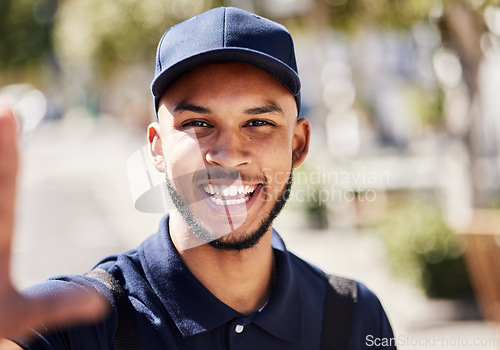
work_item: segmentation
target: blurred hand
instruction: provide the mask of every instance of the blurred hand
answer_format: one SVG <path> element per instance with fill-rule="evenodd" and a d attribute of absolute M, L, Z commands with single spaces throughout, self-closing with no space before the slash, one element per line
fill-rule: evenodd
<path fill-rule="evenodd" d="M 11 244 L 14 230 L 16 182 L 18 164 L 17 135 L 16 121 L 12 111 L 7 107 L 0 105 L 0 338 L 28 335 L 30 327 L 36 329 L 42 322 L 47 328 L 54 325 L 96 320 L 104 315 L 108 308 L 108 304 L 103 297 L 93 293 L 76 290 L 69 293 L 59 293 L 37 298 L 29 298 L 20 294 L 13 286 L 10 275 Z M 3 343 L 0 339 L 0 348 L 4 348 Z"/>

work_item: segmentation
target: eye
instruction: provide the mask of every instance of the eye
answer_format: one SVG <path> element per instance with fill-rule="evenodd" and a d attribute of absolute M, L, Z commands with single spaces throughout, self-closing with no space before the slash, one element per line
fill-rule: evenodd
<path fill-rule="evenodd" d="M 204 121 L 198 120 L 191 120 L 193 121 L 184 122 L 186 123 L 182 124 L 182 128 L 186 128 L 201 127 L 211 127 L 209 124 Z"/>
<path fill-rule="evenodd" d="M 262 120 L 253 120 L 246 124 L 246 126 L 256 127 L 265 126 L 274 126 L 274 124 L 270 122 Z"/>

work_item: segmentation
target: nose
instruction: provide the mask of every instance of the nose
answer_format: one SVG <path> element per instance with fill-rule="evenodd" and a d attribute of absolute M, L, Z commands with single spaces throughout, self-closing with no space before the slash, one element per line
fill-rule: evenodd
<path fill-rule="evenodd" d="M 212 146 L 207 150 L 205 156 L 206 160 L 209 164 L 230 167 L 235 167 L 250 163 L 250 152 L 248 143 L 243 136 L 231 130 L 220 130 L 217 135 Z"/>

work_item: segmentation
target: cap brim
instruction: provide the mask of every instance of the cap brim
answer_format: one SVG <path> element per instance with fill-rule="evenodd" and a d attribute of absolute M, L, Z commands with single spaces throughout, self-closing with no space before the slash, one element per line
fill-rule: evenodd
<path fill-rule="evenodd" d="M 300 80 L 296 72 L 287 65 L 271 56 L 254 50 L 243 48 L 227 48 L 223 48 L 207 51 L 187 58 L 166 69 L 153 80 L 151 88 L 152 92 L 155 97 L 156 111 L 158 107 L 159 100 L 163 95 L 169 86 L 182 75 L 199 66 L 210 63 L 237 62 L 242 62 L 250 64 L 262 69 L 272 75 L 278 80 L 297 98 L 299 94 L 301 85 Z"/>

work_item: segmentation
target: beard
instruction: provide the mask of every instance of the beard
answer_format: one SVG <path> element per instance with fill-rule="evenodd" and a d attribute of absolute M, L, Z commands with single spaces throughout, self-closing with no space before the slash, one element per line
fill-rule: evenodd
<path fill-rule="evenodd" d="M 230 234 L 214 239 L 215 234 L 211 232 L 201 224 L 192 210 L 185 203 L 181 196 L 173 186 L 167 177 L 166 179 L 166 186 L 173 203 L 192 233 L 198 238 L 210 245 L 212 248 L 229 251 L 241 251 L 249 249 L 256 245 L 270 228 L 274 220 L 279 214 L 285 205 L 290 196 L 293 179 L 293 168 L 289 176 L 280 193 L 276 199 L 271 210 L 261 221 L 255 230 L 241 237 L 230 236 Z"/>

